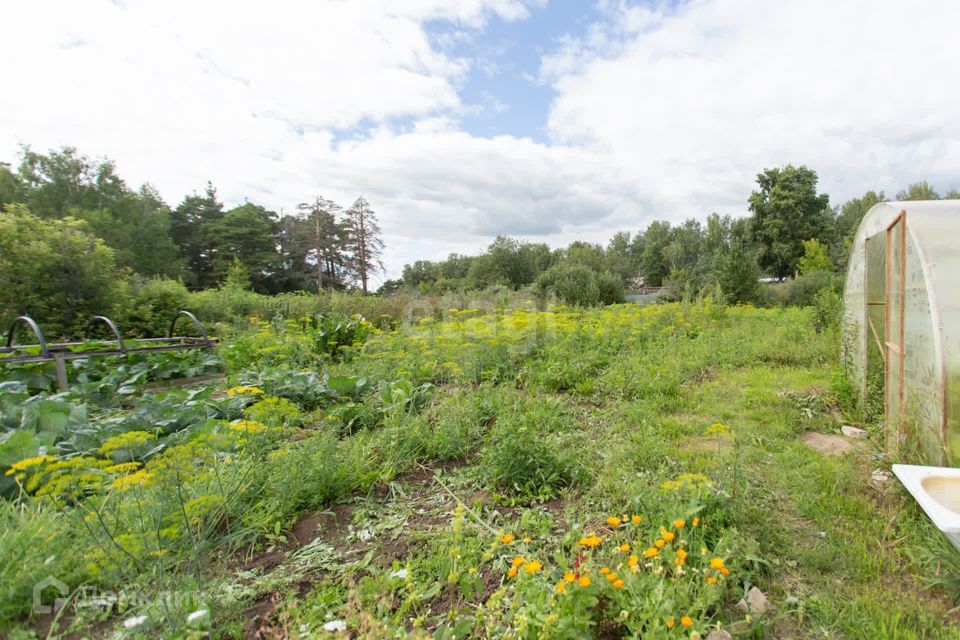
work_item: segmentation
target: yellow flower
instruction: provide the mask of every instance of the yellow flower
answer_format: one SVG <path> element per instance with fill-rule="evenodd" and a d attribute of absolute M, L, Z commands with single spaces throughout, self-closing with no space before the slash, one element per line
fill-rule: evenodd
<path fill-rule="evenodd" d="M 665 545 L 665 540 L 661 539 L 657 539 L 654 544 L 658 549 L 662 549 Z"/>
<path fill-rule="evenodd" d="M 591 582 L 590 578 L 586 575 L 583 575 L 579 577 L 578 583 L 580 587 L 586 587 L 590 586 Z"/>
<path fill-rule="evenodd" d="M 611 527 L 616 527 L 620 526 L 621 522 L 621 518 L 614 516 L 609 516 L 606 521 Z"/>
<path fill-rule="evenodd" d="M 653 547 L 648 547 L 645 552 L 645 556 L 649 558 L 655 557 L 659 554 L 659 550 L 658 549 Z"/>
<path fill-rule="evenodd" d="M 227 396 L 230 397 L 247 394 L 252 395 L 258 395 L 264 393 L 262 389 L 254 386 L 236 386 L 227 390 Z"/>
<path fill-rule="evenodd" d="M 706 579 L 709 584 L 715 584 L 717 583 L 717 579 L 715 577 L 709 576 Z"/>
<path fill-rule="evenodd" d="M 564 581 L 568 583 L 573 583 L 576 579 L 576 575 L 572 572 L 566 572 L 563 577 Z"/>
<path fill-rule="evenodd" d="M 701 555 L 703 556 L 707 555 L 708 552 L 706 548 L 701 548 Z"/>
<path fill-rule="evenodd" d="M 671 617 L 666 621 L 666 625 L 668 629 L 672 629 L 675 625 L 675 619 Z"/>
<path fill-rule="evenodd" d="M 531 560 L 524 565 L 524 569 L 528 574 L 532 575 L 536 573 L 542 569 L 543 565 L 541 562 L 535 560 Z"/>
<path fill-rule="evenodd" d="M 692 524 L 694 527 L 698 526 L 700 521 L 699 517 L 694 517 L 692 523 Z"/>
<path fill-rule="evenodd" d="M 522 541 L 525 543 L 529 543 L 532 542 L 532 538 L 528 536 L 525 536 Z"/>
<path fill-rule="evenodd" d="M 111 489 L 117 489 L 122 491 L 137 486 L 148 486 L 153 476 L 152 473 L 143 470 L 130 474 L 117 477 L 111 485 Z"/>
<path fill-rule="evenodd" d="M 599 546 L 603 540 L 598 536 L 592 534 L 579 540 L 578 543 L 579 545 L 588 547 L 593 548 Z"/>
<path fill-rule="evenodd" d="M 511 563 L 513 567 L 518 567 L 526 562 L 526 559 L 522 556 L 516 556 L 512 561 L 512 563 Z"/>
<path fill-rule="evenodd" d="M 724 568 L 724 561 L 720 558 L 714 558 L 710 560 L 710 566 L 714 569 L 719 570 Z"/>
<path fill-rule="evenodd" d="M 621 545 L 620 544 L 619 551 L 621 552 L 625 552 L 623 553 L 629 552 L 631 548 L 629 544 L 625 543 Z"/>
<path fill-rule="evenodd" d="M 682 616 L 680 620 L 681 625 L 687 628 L 692 627 L 693 623 L 692 619 L 688 616 Z"/>
<path fill-rule="evenodd" d="M 628 566 L 632 567 L 636 567 L 638 564 L 638 556 L 635 554 L 633 554 L 629 557 L 628 562 Z"/>
<path fill-rule="evenodd" d="M 516 567 L 511 567 L 507 574 L 509 578 L 513 578 L 517 575 L 518 571 Z"/>
<path fill-rule="evenodd" d="M 114 473 L 123 474 L 135 471 L 142 465 L 138 462 L 127 462 L 113 465 L 107 467 L 103 470 L 108 473 Z"/>
<path fill-rule="evenodd" d="M 623 579 L 616 579 L 612 584 L 613 587 L 618 589 L 623 587 L 625 583 Z"/>
<path fill-rule="evenodd" d="M 32 466 L 36 466 L 48 462 L 55 462 L 57 458 L 47 455 L 41 455 L 21 460 L 15 463 L 7 470 L 5 475 L 12 475 L 15 473 L 23 471 Z"/>
<path fill-rule="evenodd" d="M 562 593 L 566 591 L 566 584 L 562 581 L 560 581 L 556 584 L 555 589 L 558 593 Z"/>
<path fill-rule="evenodd" d="M 606 576 L 607 581 L 613 583 L 611 582 L 615 582 L 618 578 L 618 575 L 615 573 L 611 573 Z"/>
<path fill-rule="evenodd" d="M 246 420 L 240 420 L 229 425 L 230 430 L 240 433 L 248 433 L 253 434 L 260 433 L 267 430 L 268 427 L 262 423 L 256 421 Z"/>
<path fill-rule="evenodd" d="M 675 538 L 675 533 L 670 531 L 667 531 L 663 533 L 663 539 L 667 541 L 668 542 L 672 542 Z"/>
<path fill-rule="evenodd" d="M 604 566 L 599 569 L 600 574 L 604 575 L 610 572 L 610 571 L 609 567 L 605 566 Z"/>
<path fill-rule="evenodd" d="M 516 537 L 512 534 L 506 534 L 500 538 L 500 542 L 504 544 L 508 544 L 514 541 Z"/>
<path fill-rule="evenodd" d="M 638 524 L 640 523 L 642 519 L 640 515 L 633 515 L 630 521 L 634 524 Z"/>
<path fill-rule="evenodd" d="M 677 519 L 673 524 L 675 528 L 680 529 L 684 528 L 686 523 L 683 519 Z"/>

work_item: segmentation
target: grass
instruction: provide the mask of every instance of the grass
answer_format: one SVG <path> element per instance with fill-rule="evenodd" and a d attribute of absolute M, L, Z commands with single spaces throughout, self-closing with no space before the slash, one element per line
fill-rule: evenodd
<path fill-rule="evenodd" d="M 257 381 L 287 402 L 252 398 L 247 412 L 266 430 L 242 434 L 208 421 L 145 466 L 155 479 L 137 493 L 93 492 L 78 502 L 42 504 L 36 497 L 5 503 L 0 548 L 17 561 L 0 566 L 8 590 L 1 595 L 8 636 L 44 635 L 50 618 L 28 616 L 30 584 L 46 574 L 63 575 L 71 588 L 132 589 L 151 597 L 95 615 L 82 609 L 60 618 L 59 631 L 174 637 L 324 637 L 341 624 L 357 637 L 691 637 L 721 626 L 741 638 L 954 638 L 960 631 L 954 613 L 960 579 L 958 557 L 893 481 L 873 483 L 870 472 L 889 465 L 872 442 L 845 457 L 827 457 L 803 444 L 804 432 L 836 433 L 835 335 L 818 331 L 809 311 L 727 308 L 709 304 L 481 313 L 465 311 L 396 331 L 377 333 L 345 359 L 297 354 L 297 366 L 371 390 L 332 400 L 323 394 L 319 377 L 277 367 L 276 356 L 301 340 L 294 328 L 255 327 L 226 347 L 256 365 L 261 350 L 270 367 L 230 376 Z M 764 613 L 742 611 L 736 604 L 754 586 L 763 591 L 773 606 Z M 73 545 L 61 542 L 79 513 L 101 526 L 75 532 Z M 23 543 L 45 534 L 56 558 Z M 166 607 L 156 595 L 162 590 L 191 594 Z M 365 417 L 344 429 L 345 414 Z M 140 616 L 145 620 L 130 630 L 122 624 Z"/>

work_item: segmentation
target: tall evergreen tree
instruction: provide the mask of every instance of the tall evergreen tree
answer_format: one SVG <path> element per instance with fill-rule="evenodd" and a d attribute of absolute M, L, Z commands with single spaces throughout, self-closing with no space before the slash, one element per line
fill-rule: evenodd
<path fill-rule="evenodd" d="M 313 201 L 300 203 L 297 208 L 303 213 L 301 230 L 298 236 L 305 247 L 309 247 L 307 256 L 313 260 L 316 277 L 316 285 L 318 292 L 326 287 L 339 288 L 343 286 L 347 268 L 347 258 L 345 251 L 349 236 L 347 221 L 338 220 L 338 214 L 342 211 L 341 207 L 332 201 L 321 196 L 315 196 Z"/>
<path fill-rule="evenodd" d="M 348 232 L 347 240 L 356 274 L 360 281 L 364 292 L 368 292 L 368 281 L 373 274 L 384 269 L 382 258 L 384 243 L 381 237 L 381 232 L 376 215 L 361 195 L 345 213 L 345 224 Z"/>
<path fill-rule="evenodd" d="M 208 233 L 209 227 L 224 216 L 223 204 L 217 200 L 216 191 L 212 184 L 208 181 L 204 195 L 200 196 L 195 193 L 185 198 L 171 214 L 171 237 L 185 262 L 184 282 L 191 288 L 198 289 L 213 287 L 218 283 L 217 275 L 214 265 L 215 247 Z"/>

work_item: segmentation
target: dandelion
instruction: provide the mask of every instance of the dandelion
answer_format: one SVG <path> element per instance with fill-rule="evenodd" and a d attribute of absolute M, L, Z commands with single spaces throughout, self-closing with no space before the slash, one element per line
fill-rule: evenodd
<path fill-rule="evenodd" d="M 613 587 L 618 589 L 622 588 L 625 584 L 623 579 L 616 579 L 612 584 Z"/>
<path fill-rule="evenodd" d="M 620 526 L 622 521 L 619 517 L 611 516 L 606 519 L 607 524 L 614 528 Z"/>
<path fill-rule="evenodd" d="M 673 524 L 674 528 L 680 529 L 684 528 L 686 524 L 684 520 L 682 519 L 677 519 Z"/>
<path fill-rule="evenodd" d="M 500 539 L 501 544 L 508 544 L 514 541 L 516 537 L 512 534 L 508 534 L 503 535 Z"/>
<path fill-rule="evenodd" d="M 625 543 L 621 545 L 620 544 L 619 551 L 625 553 L 629 552 L 631 548 L 629 544 Z"/>
<path fill-rule="evenodd" d="M 572 572 L 566 572 L 563 577 L 564 581 L 568 583 L 573 583 L 576 579 L 576 575 Z"/>
<path fill-rule="evenodd" d="M 578 581 L 578 585 L 581 587 L 586 587 L 590 586 L 591 582 L 590 578 L 586 575 L 581 575 Z"/>
<path fill-rule="evenodd" d="M 693 623 L 692 619 L 688 616 L 681 616 L 680 623 L 683 627 L 687 628 L 692 627 Z"/>
<path fill-rule="evenodd" d="M 719 558 L 714 558 L 710 560 L 710 565 L 713 569 L 720 570 L 724 568 L 724 563 L 723 559 Z"/>
<path fill-rule="evenodd" d="M 658 549 L 654 547 L 650 547 L 646 549 L 645 554 L 646 557 L 651 558 L 656 557 L 659 553 L 659 549 Z"/>
<path fill-rule="evenodd" d="M 522 565 L 526 562 L 526 559 L 522 556 L 516 556 L 512 561 L 512 563 L 511 563 L 513 567 L 518 567 Z"/>
<path fill-rule="evenodd" d="M 542 569 L 543 565 L 541 562 L 535 560 L 531 560 L 524 565 L 524 569 L 528 574 L 532 575 L 538 572 Z"/>
<path fill-rule="evenodd" d="M 585 546 L 585 547 L 594 548 L 600 545 L 603 539 L 598 536 L 592 534 L 583 538 L 578 541 L 578 545 Z"/>
<path fill-rule="evenodd" d="M 638 524 L 642 521 L 640 520 L 642 519 L 640 515 L 633 515 L 631 518 L 631 522 L 634 524 Z"/>

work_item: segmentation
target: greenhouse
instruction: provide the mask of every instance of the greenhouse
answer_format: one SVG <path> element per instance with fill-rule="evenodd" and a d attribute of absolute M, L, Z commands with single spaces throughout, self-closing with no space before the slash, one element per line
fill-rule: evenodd
<path fill-rule="evenodd" d="M 885 202 L 872 207 L 865 216 L 854 239 L 845 287 L 843 350 L 849 376 L 866 411 L 883 409 L 885 450 L 897 461 L 912 461 L 960 466 L 960 282 L 960 200 Z"/>

